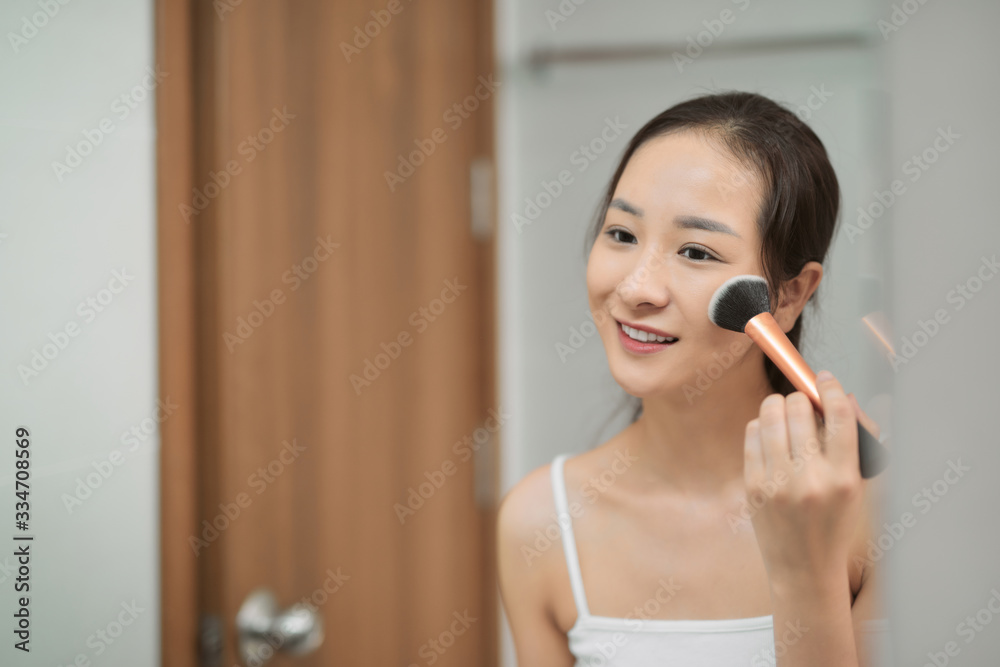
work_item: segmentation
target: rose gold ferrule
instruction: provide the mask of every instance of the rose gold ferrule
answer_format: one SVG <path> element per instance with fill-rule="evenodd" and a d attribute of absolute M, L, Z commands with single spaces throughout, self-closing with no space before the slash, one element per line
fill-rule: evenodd
<path fill-rule="evenodd" d="M 745 328 L 745 332 L 776 365 L 798 390 L 806 394 L 818 412 L 822 413 L 822 403 L 816 387 L 816 376 L 769 312 L 763 312 L 750 319 Z"/>

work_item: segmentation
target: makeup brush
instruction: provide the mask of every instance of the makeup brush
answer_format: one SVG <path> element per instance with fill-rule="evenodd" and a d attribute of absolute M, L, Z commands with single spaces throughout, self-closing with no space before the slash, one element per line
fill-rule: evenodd
<path fill-rule="evenodd" d="M 823 415 L 822 403 L 816 385 L 816 376 L 780 327 L 771 313 L 768 286 L 764 277 L 753 275 L 739 275 L 725 281 L 714 293 L 709 305 L 709 317 L 714 324 L 729 330 L 747 334 L 775 364 L 796 388 L 808 396 L 817 411 Z M 874 477 L 888 465 L 888 452 L 882 443 L 858 422 L 858 434 L 860 469 L 862 478 Z"/>

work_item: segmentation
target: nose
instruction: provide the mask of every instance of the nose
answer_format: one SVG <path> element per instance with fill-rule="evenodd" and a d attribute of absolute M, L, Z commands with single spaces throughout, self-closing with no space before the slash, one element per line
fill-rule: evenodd
<path fill-rule="evenodd" d="M 639 261 L 617 286 L 616 291 L 618 295 L 627 306 L 634 308 L 647 304 L 652 306 L 661 307 L 666 306 L 670 300 L 670 274 L 664 251 L 661 246 L 655 245 L 641 255 Z"/>

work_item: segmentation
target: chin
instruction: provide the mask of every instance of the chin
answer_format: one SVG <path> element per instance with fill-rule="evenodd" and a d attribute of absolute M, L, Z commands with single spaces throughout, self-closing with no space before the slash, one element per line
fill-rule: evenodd
<path fill-rule="evenodd" d="M 655 374 L 639 368 L 624 369 L 621 364 L 613 363 L 610 368 L 612 375 L 616 382 L 629 395 L 640 398 L 648 398 L 666 393 L 682 392 L 682 384 L 677 382 L 674 374 L 666 371 L 661 374 Z"/>

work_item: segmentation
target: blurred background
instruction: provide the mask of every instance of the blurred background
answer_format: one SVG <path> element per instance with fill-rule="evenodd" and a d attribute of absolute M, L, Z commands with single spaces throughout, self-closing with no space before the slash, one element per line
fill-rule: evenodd
<path fill-rule="evenodd" d="M 885 665 L 996 665 L 1000 659 L 1000 544 L 997 431 L 1000 305 L 1000 229 L 994 204 L 999 6 L 990 0 L 876 1 L 437 0 L 9 0 L 0 7 L 0 147 L 0 355 L 0 515 L 8 522 L 0 537 L 0 616 L 7 619 L 0 663 L 14 665 L 515 665 L 496 586 L 493 529 L 497 503 L 517 481 L 561 452 L 583 452 L 625 426 L 634 406 L 612 379 L 586 303 L 584 237 L 615 163 L 631 136 L 656 113 L 691 96 L 731 89 L 758 91 L 793 109 L 823 139 L 842 185 L 842 217 L 815 309 L 807 309 L 803 353 L 814 368 L 830 368 L 890 436 L 894 458 L 880 485 L 883 518 L 869 557 L 885 561 L 890 638 Z M 27 543 L 31 556 L 26 574 L 13 552 Z"/>

